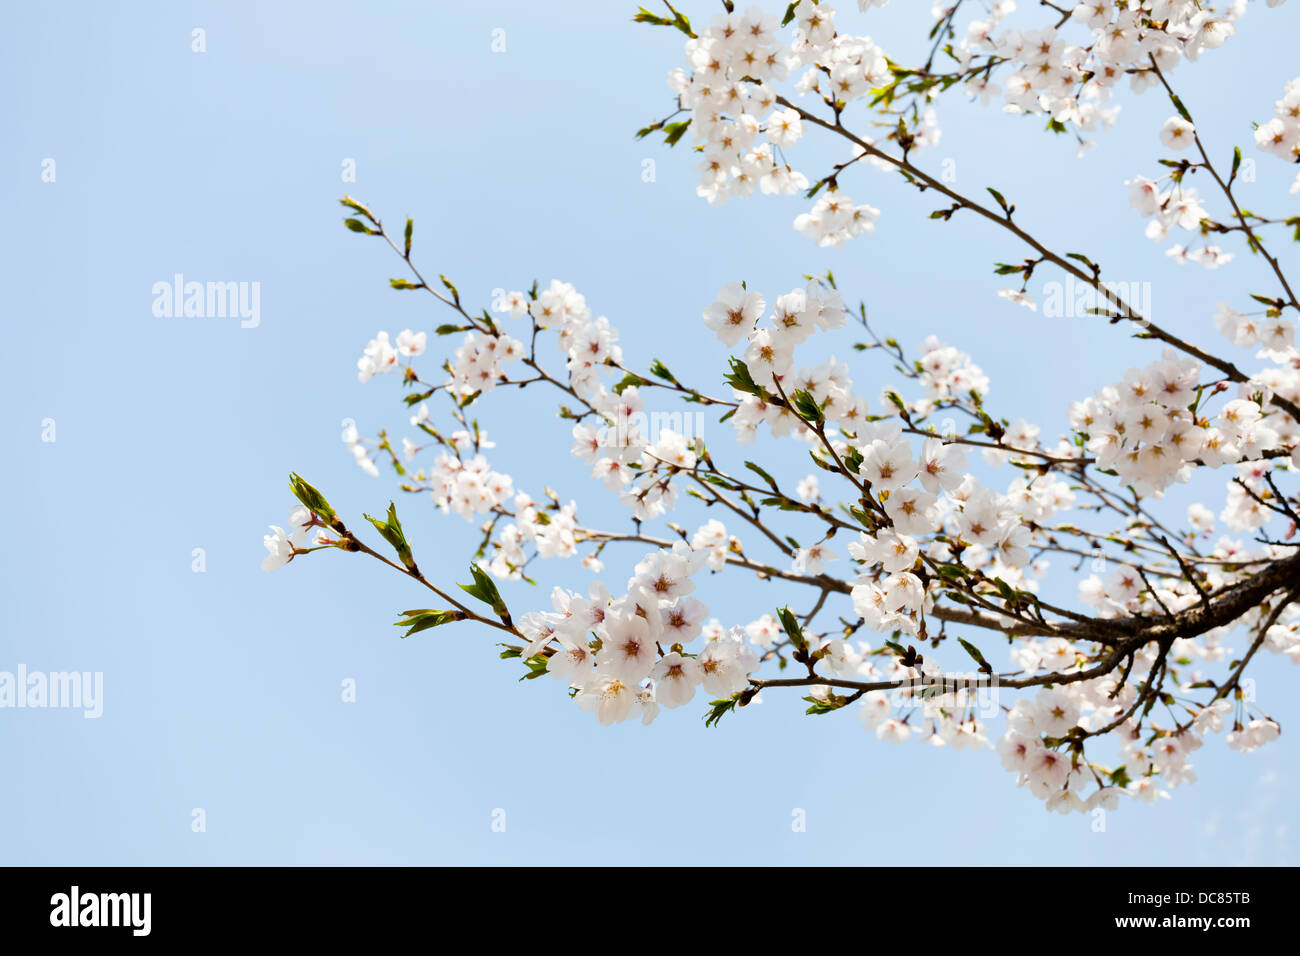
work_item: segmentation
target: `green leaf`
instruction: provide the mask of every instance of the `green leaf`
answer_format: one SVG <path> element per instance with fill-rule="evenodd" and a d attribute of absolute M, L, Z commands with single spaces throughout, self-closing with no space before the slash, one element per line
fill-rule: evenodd
<path fill-rule="evenodd" d="M 413 232 L 413 219 L 407 218 L 404 234 L 404 257 L 409 259 L 412 244 Z"/>
<path fill-rule="evenodd" d="M 367 514 L 363 515 L 396 551 L 402 563 L 408 570 L 418 573 L 410 548 L 396 514 L 394 502 L 390 502 L 386 519 L 382 520 Z"/>
<path fill-rule="evenodd" d="M 656 359 L 652 361 L 648 371 L 654 376 L 670 382 L 676 383 L 677 381 L 675 377 L 661 360 Z"/>
<path fill-rule="evenodd" d="M 476 564 L 471 563 L 470 568 L 474 583 L 470 585 L 461 584 L 457 585 L 467 593 L 491 607 L 494 612 L 505 621 L 509 622 L 509 614 L 504 601 L 501 597 L 493 579 Z"/>
<path fill-rule="evenodd" d="M 1014 207 L 1010 206 L 1002 194 L 997 190 L 990 187 L 986 187 L 988 192 L 992 195 L 1007 216 L 1010 216 Z"/>
<path fill-rule="evenodd" d="M 529 672 L 519 679 L 520 681 L 536 679 L 548 673 L 548 659 L 545 655 L 538 653 L 525 660 L 525 664 L 529 668 Z M 518 652 L 515 656 L 522 656 Z"/>
<path fill-rule="evenodd" d="M 744 461 L 745 467 L 757 474 L 771 487 L 773 491 L 779 491 L 777 483 L 768 472 L 755 463 L 750 461 Z"/>
<path fill-rule="evenodd" d="M 374 222 L 374 217 L 365 205 L 355 200 L 351 196 L 346 196 L 339 200 L 341 204 Z"/>
<path fill-rule="evenodd" d="M 724 715 L 733 711 L 737 705 L 739 694 L 731 698 L 711 701 L 709 710 L 704 717 L 706 727 L 716 726 Z"/>
<path fill-rule="evenodd" d="M 615 394 L 620 395 L 629 387 L 647 384 L 646 381 L 634 373 L 628 373 L 622 380 L 612 387 L 611 391 Z"/>
<path fill-rule="evenodd" d="M 878 523 L 876 519 L 868 513 L 856 505 L 849 505 L 846 509 L 851 515 L 856 520 L 864 527 L 873 532 L 877 529 Z"/>
<path fill-rule="evenodd" d="M 969 642 L 962 638 L 958 637 L 957 640 L 963 648 L 976 662 L 980 671 L 992 674 L 992 667 L 986 660 L 978 648 Z"/>
<path fill-rule="evenodd" d="M 397 626 L 410 628 L 406 634 L 402 635 L 403 639 L 424 630 L 464 619 L 464 613 L 454 610 L 420 609 L 403 611 L 404 619 L 393 623 Z"/>
<path fill-rule="evenodd" d="M 757 396 L 762 397 L 764 393 L 763 389 L 755 383 L 746 364 L 733 356 L 729 358 L 731 373 L 724 376 L 724 380 L 734 388 L 740 391 Z"/>
<path fill-rule="evenodd" d="M 460 301 L 459 294 L 456 288 L 445 275 L 440 275 L 439 277 L 442 283 L 451 293 L 455 304 L 459 307 Z"/>
<path fill-rule="evenodd" d="M 840 472 L 838 465 L 819 456 L 817 451 L 809 449 L 809 453 L 811 458 L 816 466 L 826 471 L 839 474 Z"/>
<path fill-rule="evenodd" d="M 334 526 L 339 522 L 335 512 L 321 493 L 315 488 L 295 473 L 291 473 L 290 480 L 291 490 L 297 499 L 310 511 L 327 524 Z"/>
<path fill-rule="evenodd" d="M 691 124 L 690 119 L 684 121 L 666 124 L 663 128 L 665 133 L 665 143 L 671 147 L 675 145 L 682 137 Z"/>
<path fill-rule="evenodd" d="M 655 14 L 647 10 L 641 6 L 633 18 L 633 22 L 644 23 L 652 25 L 672 26 L 673 21 L 669 19 Z"/>
<path fill-rule="evenodd" d="M 354 218 L 349 218 L 344 220 L 345 227 L 354 232 L 370 235 L 377 235 L 378 231 L 367 226 L 359 220 Z"/>
<path fill-rule="evenodd" d="M 760 500 L 760 505 L 767 507 L 776 507 L 783 511 L 798 512 L 806 512 L 810 509 L 799 503 L 783 497 L 766 497 Z"/>
<path fill-rule="evenodd" d="M 823 410 L 810 393 L 805 390 L 800 389 L 795 391 L 791 397 L 793 408 L 802 419 L 819 427 L 823 425 L 825 420 Z"/>
<path fill-rule="evenodd" d="M 808 646 L 807 641 L 795 616 L 788 607 L 778 609 L 777 613 L 783 629 L 794 645 L 801 651 L 806 651 Z"/>
<path fill-rule="evenodd" d="M 821 715 L 831 713 L 845 706 L 847 698 L 833 694 L 824 700 L 810 696 L 801 698 L 806 701 L 811 705 L 804 711 L 808 715 Z"/>
<path fill-rule="evenodd" d="M 697 38 L 688 19 L 665 1 L 665 5 L 675 16 L 671 19 L 654 14 L 643 7 L 638 8 L 638 13 L 634 15 L 633 21 L 655 25 L 674 27 L 692 38 Z"/>
<path fill-rule="evenodd" d="M 1189 123 L 1193 122 L 1192 117 L 1178 96 L 1173 93 L 1169 93 L 1171 101 L 1181 117 Z"/>

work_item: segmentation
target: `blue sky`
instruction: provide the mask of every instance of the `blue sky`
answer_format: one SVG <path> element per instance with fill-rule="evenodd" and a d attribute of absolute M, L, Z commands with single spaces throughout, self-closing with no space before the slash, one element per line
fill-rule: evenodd
<path fill-rule="evenodd" d="M 395 485 L 356 469 L 339 438 L 343 419 L 402 435 L 406 414 L 394 379 L 357 384 L 353 364 L 372 335 L 446 322 L 424 297 L 386 289 L 399 264 L 386 247 L 343 230 L 337 197 L 350 191 L 391 223 L 416 219 L 416 261 L 453 279 L 470 305 L 487 306 L 492 290 L 564 278 L 619 328 L 626 355 L 644 365 L 658 356 L 683 379 L 717 385 L 726 355 L 698 321 L 720 285 L 743 278 L 772 298 L 831 267 L 851 301 L 866 300 L 875 326 L 913 348 L 931 332 L 971 353 L 990 376 L 996 411 L 1062 431 L 1067 406 L 1156 352 L 1089 319 L 1046 319 L 997 299 L 992 261 L 1019 261 L 1024 249 L 967 216 L 942 225 L 925 217 L 938 204 L 869 169 L 842 183 L 848 193 L 883 210 L 876 235 L 822 251 L 789 227 L 805 200 L 764 197 L 712 209 L 695 197 L 691 155 L 631 134 L 672 107 L 664 76 L 680 60 L 680 34 L 631 24 L 629 3 L 522 4 L 158 3 L 6 6 L 0 48 L 10 121 L 0 161 L 11 217 L 0 243 L 10 301 L 1 433 L 12 463 L 0 479 L 8 541 L 0 560 L 7 610 L 0 669 L 103 671 L 104 715 L 93 721 L 63 710 L 0 710 L 0 816 L 13 821 L 0 860 L 12 864 L 461 863 L 1295 863 L 1283 798 L 1296 784 L 1291 736 L 1246 758 L 1211 740 L 1194 758 L 1202 779 L 1157 807 L 1127 804 L 1096 834 L 1085 817 L 1051 816 L 986 753 L 879 744 L 850 713 L 807 719 L 796 696 L 776 696 L 706 731 L 695 707 L 664 714 L 653 727 L 600 728 L 550 681 L 521 683 L 486 631 L 447 628 L 399 641 L 394 612 L 427 602 L 396 574 L 363 558 L 328 552 L 263 575 L 261 535 L 288 512 L 287 473 L 299 470 L 353 520 L 386 507 Z M 1155 320 L 1211 345 L 1214 301 L 1269 288 L 1261 264 L 1244 256 L 1217 273 L 1174 267 L 1144 236 L 1121 180 L 1154 172 L 1165 100 L 1124 95 L 1120 126 L 1083 159 L 1038 126 L 953 97 L 939 110 L 945 138 L 923 160 L 954 159 L 959 189 L 1001 188 L 1025 225 L 1055 246 L 1103 261 L 1111 278 L 1152 282 Z M 1173 76 L 1201 131 L 1226 160 L 1234 143 L 1260 161 L 1247 203 L 1279 210 L 1294 172 L 1251 146 L 1249 119 L 1265 119 L 1294 69 L 1280 53 L 1300 26 L 1300 6 L 1252 4 L 1236 38 Z M 498 444 L 492 461 L 535 493 L 548 483 L 597 522 L 617 511 L 568 454 L 568 430 L 547 405 L 497 401 L 479 411 Z M 260 282 L 261 322 L 154 317 L 152 286 L 178 273 L 197 280 Z M 418 499 L 397 503 L 427 576 L 462 581 L 476 531 Z M 923 48 L 927 5 L 898 3 L 861 19 L 847 2 L 842 17 L 903 59 Z M 740 624 L 797 595 L 740 578 L 715 578 L 702 595 L 725 621 Z M 1296 713 L 1289 666 L 1265 660 L 1256 675 L 1262 700 L 1285 728 Z M 512 607 L 542 607 L 553 582 L 585 586 L 589 576 L 570 564 L 539 565 L 539 588 L 508 586 Z M 609 552 L 605 581 L 619 587 L 639 554 Z M 704 436 L 738 463 L 724 424 Z M 853 335 L 818 346 L 849 359 Z M 791 832 L 793 809 L 807 811 L 807 832 Z M 356 681 L 356 703 L 339 700 L 343 680 Z M 356 183 L 339 179 L 345 159 L 356 160 Z M 205 30 L 206 53 L 191 51 L 193 29 Z M 203 548 L 207 570 L 193 573 L 192 549 Z M 506 810 L 506 832 L 491 831 L 495 809 Z M 42 182 L 42 160 L 55 160 L 55 182 Z M 191 830 L 193 809 L 205 811 L 206 832 Z"/>

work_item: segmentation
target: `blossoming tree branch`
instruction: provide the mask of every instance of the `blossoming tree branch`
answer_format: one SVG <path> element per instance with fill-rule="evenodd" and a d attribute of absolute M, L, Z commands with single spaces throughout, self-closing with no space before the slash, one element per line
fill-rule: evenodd
<path fill-rule="evenodd" d="M 1012 282 L 1000 294 L 1031 310 L 1030 277 L 1051 271 L 1090 291 L 1097 334 L 1134 335 L 1150 344 L 1150 362 L 1111 383 L 1080 380 L 1065 434 L 1054 443 L 992 403 L 997 394 L 971 355 L 929 337 L 912 351 L 872 327 L 830 273 L 776 295 L 733 282 L 703 312 L 703 329 L 733 350 L 728 367 L 706 382 L 685 382 L 663 361 L 624 356 L 615 327 L 558 279 L 472 308 L 449 278 L 424 272 L 413 252 L 413 221 L 394 230 L 366 205 L 346 196 L 348 229 L 389 246 L 404 269 L 392 288 L 431 296 L 443 314 L 432 339 L 455 344 L 434 357 L 428 332 L 379 333 L 363 351 L 358 378 L 397 377 L 414 439 L 344 434 L 357 462 L 373 476 L 391 468 L 404 494 L 478 525 L 468 583 L 433 582 L 421 570 L 395 508 L 345 521 L 317 488 L 292 475 L 298 506 L 266 539 L 265 570 L 323 549 L 356 552 L 406 575 L 432 606 L 402 612 L 407 636 L 446 626 L 490 631 L 529 677 L 550 676 L 603 724 L 655 718 L 699 699 L 709 725 L 765 692 L 801 696 L 810 715 L 854 706 L 879 739 L 995 749 L 1017 780 L 1058 812 L 1114 807 L 1126 795 L 1153 801 L 1194 777 L 1189 757 L 1211 733 L 1246 752 L 1279 736 L 1247 673 L 1262 651 L 1300 661 L 1300 548 L 1294 471 L 1300 463 L 1300 354 L 1293 345 L 1298 298 L 1282 263 L 1300 236 L 1300 215 L 1244 208 L 1236 191 L 1244 153 L 1238 144 L 1207 142 L 1175 81 L 1235 34 L 1247 3 L 1217 7 L 1187 0 L 1061 4 L 957 3 L 935 8 L 927 59 L 906 67 L 861 31 L 884 0 L 863 0 L 847 15 L 825 2 L 799 0 L 773 12 L 724 2 L 704 27 L 674 6 L 636 12 L 635 21 L 685 35 L 684 64 L 669 74 L 675 109 L 638 133 L 692 146 L 700 196 L 712 205 L 755 194 L 805 194 L 810 204 L 792 225 L 820 245 L 840 246 L 876 228 L 878 210 L 848 198 L 876 166 L 931 219 L 977 216 L 1007 260 L 992 267 Z M 1221 268 L 1242 253 L 1267 263 L 1271 286 L 1224 291 L 1224 303 L 1174 333 L 1105 279 L 1105 250 L 1071 250 L 1022 227 L 1013 197 L 991 188 L 960 192 L 927 165 L 925 152 L 939 140 L 938 101 L 963 92 L 1080 142 L 1114 123 L 1124 94 L 1162 97 L 1171 111 L 1162 129 L 1133 131 L 1149 169 L 1125 184 L 1152 240 L 1169 244 L 1170 268 Z M 520 486 L 493 468 L 484 420 L 526 389 L 550 394 L 575 455 L 629 513 L 622 527 L 593 527 L 566 493 Z M 673 403 L 715 417 L 738 446 L 780 439 L 812 472 L 792 484 L 729 443 L 647 425 L 646 408 Z M 524 582 L 536 560 L 577 558 L 588 574 L 617 553 L 635 570 L 622 585 L 556 588 L 544 608 Z M 1271 107 L 1261 102 L 1249 149 L 1300 162 L 1300 79 Z M 1165 493 L 1203 468 L 1219 472 L 1221 500 L 1173 509 Z M 719 622 L 705 602 L 720 589 L 753 594 L 754 620 Z M 826 138 L 844 158 L 813 176 L 795 166 L 803 138 Z M 800 364 L 813 338 L 853 346 L 855 363 Z M 1067 606 L 1043 598 L 1045 579 L 1078 598 Z M 1261 175 L 1285 175 L 1282 165 L 1265 160 Z M 786 603 L 771 607 L 774 581 Z"/>

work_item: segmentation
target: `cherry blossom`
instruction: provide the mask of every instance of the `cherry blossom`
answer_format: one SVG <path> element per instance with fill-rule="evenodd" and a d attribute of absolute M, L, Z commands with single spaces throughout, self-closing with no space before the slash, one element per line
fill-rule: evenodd
<path fill-rule="evenodd" d="M 370 339 L 356 365 L 360 382 L 393 372 L 411 434 L 364 437 L 348 422 L 342 437 L 356 463 L 374 477 L 391 467 L 403 496 L 468 523 L 471 582 L 452 589 L 422 572 L 396 507 L 346 522 L 316 489 L 293 475 L 294 513 L 264 537 L 266 571 L 322 549 L 377 558 L 429 593 L 436 607 L 402 612 L 408 636 L 450 625 L 491 635 L 525 678 L 548 675 L 601 724 L 651 722 L 698 700 L 709 726 L 770 694 L 798 693 L 813 720 L 855 704 L 866 731 L 882 742 L 992 751 L 1018 787 L 1058 814 L 1113 811 L 1129 796 L 1154 804 L 1197 778 L 1196 753 L 1215 739 L 1244 753 L 1274 742 L 1282 731 L 1242 676 L 1268 656 L 1300 664 L 1300 496 L 1300 353 L 1294 343 L 1299 304 L 1276 248 L 1292 240 L 1293 218 L 1244 211 L 1234 191 L 1243 157 L 1208 139 L 1170 79 L 1245 28 L 1245 6 L 1159 0 L 1020 10 L 1011 2 L 936 7 L 932 57 L 903 67 L 880 39 L 854 33 L 884 0 L 859 0 L 857 12 L 804 0 L 775 9 L 724 10 L 705 19 L 641 10 L 636 18 L 686 41 L 668 82 L 677 110 L 640 131 L 691 144 L 697 194 L 713 205 L 757 195 L 800 195 L 792 227 L 821 246 L 837 247 L 890 225 L 847 190 L 872 200 L 892 184 L 936 221 L 964 215 L 1029 251 L 993 266 L 1003 299 L 1037 312 L 1029 281 L 1051 270 L 1081 284 L 1093 306 L 1075 320 L 1139 335 L 1148 351 L 1132 368 L 1082 373 L 1070 407 L 1009 411 L 974 356 L 994 346 L 976 330 L 955 346 L 917 332 L 905 342 L 883 333 L 833 273 L 731 282 L 689 309 L 719 366 L 715 380 L 692 383 L 672 372 L 674 357 L 625 357 L 618 326 L 566 280 L 504 282 L 480 310 L 445 277 L 431 285 L 367 206 L 343 199 L 363 233 L 389 242 L 413 275 L 393 287 L 429 293 L 453 321 Z M 1236 289 L 1171 330 L 1155 323 L 1091 256 L 1029 234 L 1012 195 L 951 185 L 927 164 L 942 136 L 939 107 L 951 88 L 1086 145 L 1116 122 L 1122 98 L 1149 94 L 1174 112 L 1159 130 L 1136 130 L 1143 160 L 1114 188 L 1176 265 L 1234 272 L 1243 247 L 1271 286 Z M 539 392 L 558 399 L 556 440 L 592 479 L 589 493 L 549 487 L 546 467 L 507 475 L 481 421 L 527 390 L 514 415 L 534 410 Z M 1294 79 L 1254 133 L 1257 149 L 1289 163 L 1300 159 L 1300 79 Z M 575 588 L 531 589 L 546 562 L 568 559 L 575 574 L 610 576 Z M 728 582 L 753 580 L 742 618 L 730 621 L 715 600 Z M 663 426 L 653 416 L 679 407 L 710 422 L 702 434 L 679 415 Z M 625 520 L 593 524 L 593 498 Z M 801 172 L 804 154 L 829 168 Z M 1203 341 L 1217 331 L 1224 356 Z"/>

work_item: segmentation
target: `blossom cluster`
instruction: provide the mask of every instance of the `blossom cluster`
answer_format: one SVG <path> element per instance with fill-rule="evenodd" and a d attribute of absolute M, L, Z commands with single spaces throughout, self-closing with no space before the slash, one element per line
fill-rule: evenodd
<path fill-rule="evenodd" d="M 1190 462 L 1200 461 L 1212 467 L 1239 460 L 1248 450 L 1232 442 L 1223 428 L 1207 428 L 1189 409 L 1198 395 L 1200 364 L 1192 359 L 1181 358 L 1172 350 L 1167 350 L 1163 358 L 1142 369 L 1130 368 L 1122 381 L 1100 390 L 1095 397 L 1071 404 L 1070 423 L 1085 438 L 1099 468 L 1114 469 L 1125 481 L 1146 492 L 1160 491 L 1175 481 L 1186 481 L 1190 473 Z M 1268 440 L 1268 434 L 1252 435 L 1251 440 Z"/>
<path fill-rule="evenodd" d="M 1169 790 L 1197 778 L 1188 756 L 1203 745 L 1203 734 L 1222 732 L 1235 706 L 1222 698 L 1190 713 L 1185 727 L 1146 735 L 1132 717 L 1126 715 L 1137 697 L 1134 688 L 1111 677 L 1044 688 L 1032 699 L 1017 700 L 1008 717 L 1008 732 L 997 744 L 1004 768 L 1017 774 L 1017 782 L 1046 803 L 1048 809 L 1059 813 L 1084 812 L 1096 808 L 1115 809 L 1121 796 L 1131 796 L 1150 802 L 1169 797 Z M 1119 756 L 1122 762 L 1112 770 L 1096 766 L 1044 743 L 1076 732 L 1093 733 L 1112 728 L 1121 741 Z M 1249 750 L 1275 739 L 1281 731 L 1276 721 L 1259 717 L 1227 734 L 1227 744 L 1237 750 Z M 1144 664 L 1151 665 L 1150 650 Z"/>
<path fill-rule="evenodd" d="M 310 530 L 313 520 L 311 513 L 303 505 L 298 505 L 290 510 L 287 522 L 289 530 L 277 525 L 270 526 L 271 534 L 264 536 L 263 541 L 268 553 L 261 563 L 261 570 L 266 571 L 273 571 L 283 566 L 291 561 L 296 550 L 303 550 L 315 545 L 328 543 L 328 538 L 323 530 L 319 530 L 313 535 Z"/>
<path fill-rule="evenodd" d="M 911 91 L 914 108 L 893 110 L 900 129 L 890 134 L 910 155 L 938 143 L 941 134 L 932 100 L 956 81 L 985 102 L 1002 92 L 1006 111 L 1048 116 L 1055 130 L 1086 132 L 1115 123 L 1120 107 L 1111 103 L 1116 85 L 1126 78 L 1137 93 L 1155 85 L 1153 63 L 1165 71 L 1221 45 L 1231 36 L 1246 4 L 1239 1 L 1219 10 L 1193 0 L 1147 0 L 1125 3 L 1100 0 L 1074 5 L 1067 19 L 1083 34 L 1072 34 L 1064 21 L 1038 29 L 1017 29 L 1005 24 L 1017 5 L 1010 0 L 993 3 L 945 48 L 954 65 L 948 72 L 897 70 L 872 37 L 840 33 L 833 5 L 810 0 L 789 6 L 794 36 L 784 45 L 776 16 L 756 7 L 718 14 L 685 44 L 685 64 L 668 75 L 681 109 L 691 112 L 694 141 L 700 152 L 698 194 L 713 205 L 754 193 L 791 194 L 809 189 L 809 178 L 790 165 L 784 154 L 802 138 L 809 123 L 776 88 L 793 77 L 793 94 L 817 97 L 834 107 L 836 121 L 855 103 L 888 104 Z M 794 228 L 822 245 L 840 246 L 853 237 L 873 230 L 879 210 L 851 200 L 831 177 L 811 210 L 796 217 Z M 1180 149 L 1191 141 L 1190 124 L 1175 116 L 1161 133 L 1167 144 Z M 1196 207 L 1194 194 L 1159 222 L 1160 229 L 1187 221 Z M 1210 266 L 1225 262 L 1229 255 L 1209 245 L 1191 257 Z M 937 30 L 955 29 L 950 8 L 936 6 Z M 1292 149 L 1296 140 L 1278 120 L 1278 143 Z M 883 2 L 860 0 L 862 12 Z M 879 156 L 871 156 L 871 165 L 890 168 Z M 1001 86 L 992 78 L 1005 72 Z"/>
<path fill-rule="evenodd" d="M 1300 162 L 1300 76 L 1287 84 L 1283 97 L 1275 103 L 1275 116 L 1266 122 L 1258 125 L 1255 131 L 1255 140 L 1260 149 L 1291 163 Z M 1300 193 L 1300 173 L 1290 189 L 1293 194 Z"/>
<path fill-rule="evenodd" d="M 1199 232 L 1201 223 L 1208 215 L 1195 188 L 1184 185 L 1179 181 L 1162 190 L 1161 181 L 1137 175 L 1123 184 L 1130 188 L 1130 206 L 1149 220 L 1145 235 L 1158 242 L 1165 241 L 1172 227 L 1195 233 Z M 1207 243 L 1192 251 L 1179 242 L 1170 246 L 1166 254 L 1179 264 L 1195 263 L 1212 269 L 1231 261 L 1235 257 L 1216 245 Z"/>
<path fill-rule="evenodd" d="M 831 4 L 805 3 L 795 8 L 795 37 L 788 48 L 777 40 L 778 18 L 757 8 L 715 15 L 709 28 L 686 42 L 686 66 L 673 71 L 668 79 L 683 109 L 691 110 L 694 140 L 700 150 L 698 194 L 716 206 L 731 197 L 748 197 L 757 189 L 766 194 L 793 194 L 809 188 L 807 176 L 791 167 L 782 155 L 804 136 L 804 121 L 797 110 L 778 104 L 773 84 L 787 80 L 794 70 L 807 67 L 795 87 L 806 94 L 824 82 L 845 100 L 861 97 L 890 79 L 886 54 L 868 38 L 836 35 Z M 794 227 L 822 245 L 842 246 L 848 239 L 871 230 L 879 212 L 869 205 L 854 203 L 845 193 L 833 189 L 819 199 L 811 210 L 796 219 Z"/>
<path fill-rule="evenodd" d="M 392 371 L 399 366 L 399 358 L 412 358 L 423 353 L 427 346 L 427 332 L 416 332 L 408 329 L 398 334 L 395 342 L 391 342 L 387 331 L 380 331 L 367 345 L 362 356 L 357 362 L 358 380 L 364 383 L 377 374 L 385 374 Z"/>
<path fill-rule="evenodd" d="M 715 698 L 727 699 L 747 689 L 750 675 L 760 663 L 739 627 L 727 633 L 714 628 L 697 652 L 686 649 L 703 635 L 709 608 L 690 596 L 696 588 L 693 576 L 706 566 L 712 549 L 680 542 L 670 550 L 663 549 L 647 554 L 636 566 L 625 593 L 616 598 L 599 582 L 592 584 L 587 597 L 557 587 L 552 593 L 552 610 L 528 613 L 520 622 L 520 629 L 532 641 L 520 653 L 527 661 L 542 656 L 547 674 L 564 681 L 574 692 L 574 700 L 582 709 L 593 712 L 603 726 L 637 717 L 646 725 L 655 719 L 661 707 L 672 709 L 689 703 L 700 688 Z"/>
<path fill-rule="evenodd" d="M 1156 181 L 1140 175 L 1124 183 L 1130 187 L 1130 205 L 1150 220 L 1145 233 L 1154 240 L 1165 241 L 1172 227 L 1195 233 L 1202 231 L 1202 221 L 1209 217 L 1196 190 L 1183 184 L 1186 168 L 1177 167 Z M 1255 139 L 1258 147 L 1289 162 L 1300 162 L 1300 78 L 1289 83 L 1282 99 L 1275 102 L 1275 118 L 1256 126 Z M 1193 262 L 1213 269 L 1232 260 L 1233 256 L 1217 245 L 1206 242 L 1198 249 L 1189 249 L 1181 243 L 1173 244 L 1166 253 L 1179 264 Z M 1179 151 L 1190 149 L 1196 142 L 1196 128 L 1179 103 L 1181 115 L 1171 116 L 1161 129 L 1160 140 L 1166 147 Z M 1291 188 L 1291 193 L 1300 193 L 1300 175 Z M 1240 158 L 1238 154 L 1231 175 L 1235 178 Z"/>
<path fill-rule="evenodd" d="M 460 347 L 456 350 L 452 367 L 450 387 L 461 396 L 490 392 L 504 376 L 504 367 L 506 363 L 519 360 L 525 354 L 522 342 L 507 335 L 491 335 L 476 331 L 466 334 Z"/>

